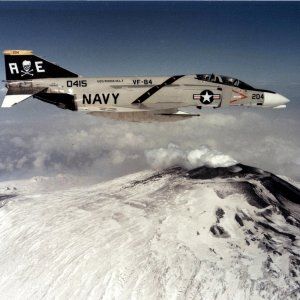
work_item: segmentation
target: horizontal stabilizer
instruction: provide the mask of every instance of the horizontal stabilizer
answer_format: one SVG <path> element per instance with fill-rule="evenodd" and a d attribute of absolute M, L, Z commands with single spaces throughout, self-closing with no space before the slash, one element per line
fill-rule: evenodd
<path fill-rule="evenodd" d="M 24 100 L 31 97 L 33 95 L 27 94 L 23 94 L 25 95 L 6 95 L 4 99 L 1 107 L 3 108 L 7 108 L 11 107 L 16 104 L 19 103 Z"/>
<path fill-rule="evenodd" d="M 35 95 L 36 94 L 47 90 L 47 88 L 45 87 L 33 87 L 31 83 L 26 84 L 23 82 L 18 82 L 20 83 L 13 84 L 11 83 L 8 88 L 7 92 L 1 106 L 3 108 L 9 108 Z"/>

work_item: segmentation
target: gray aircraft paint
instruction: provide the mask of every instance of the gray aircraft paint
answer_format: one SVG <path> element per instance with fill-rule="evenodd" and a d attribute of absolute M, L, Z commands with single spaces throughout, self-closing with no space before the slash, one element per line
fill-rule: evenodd
<path fill-rule="evenodd" d="M 21 50 L 5 50 L 6 73 L 8 78 L 12 76 L 13 80 L 7 80 L 6 85 L 8 92 L 1 107 L 9 107 L 32 96 L 63 108 L 87 112 L 93 115 L 97 115 L 130 121 L 143 121 L 143 115 L 147 121 L 151 118 L 151 114 L 156 117 L 152 120 L 159 120 L 160 116 L 162 120 L 171 120 L 173 115 L 175 120 L 195 116 L 188 114 L 178 114 L 179 108 L 193 106 L 199 108 L 205 107 L 216 108 L 229 106 L 268 107 L 279 108 L 284 107 L 289 100 L 277 93 L 252 88 L 248 85 L 233 78 L 232 84 L 228 82 L 222 82 L 230 77 L 203 74 L 199 75 L 159 76 L 111 77 L 100 77 L 96 78 L 80 77 L 76 74 L 50 63 L 33 55 L 31 51 Z M 72 75 L 72 77 L 63 77 L 63 73 Z M 149 112 L 144 113 L 137 117 L 138 112 Z M 48 67 L 50 71 L 47 75 Z"/>

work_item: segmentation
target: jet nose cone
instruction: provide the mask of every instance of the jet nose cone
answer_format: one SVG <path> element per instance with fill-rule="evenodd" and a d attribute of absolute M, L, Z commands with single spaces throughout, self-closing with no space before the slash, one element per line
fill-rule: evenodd
<path fill-rule="evenodd" d="M 284 96 L 279 94 L 276 94 L 279 96 L 279 100 L 281 104 L 286 104 L 290 102 L 290 100 Z"/>
<path fill-rule="evenodd" d="M 271 107 L 284 106 L 289 102 L 291 101 L 282 95 L 275 93 L 270 93 L 266 92 L 264 95 L 264 101 L 263 105 L 267 107 Z"/>

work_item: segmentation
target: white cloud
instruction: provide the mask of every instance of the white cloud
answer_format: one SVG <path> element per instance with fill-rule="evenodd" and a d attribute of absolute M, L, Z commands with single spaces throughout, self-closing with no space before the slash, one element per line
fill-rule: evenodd
<path fill-rule="evenodd" d="M 40 175 L 49 175 L 63 173 L 76 174 L 97 180 L 106 179 L 144 169 L 149 168 L 149 164 L 155 168 L 167 167 L 180 162 L 184 166 L 192 167 L 201 165 L 222 166 L 233 163 L 232 157 L 236 161 L 255 166 L 299 180 L 300 176 L 299 172 L 300 142 L 299 136 L 300 120 L 289 117 L 288 111 L 260 110 L 244 110 L 240 109 L 204 111 L 199 118 L 173 123 L 152 123 L 148 124 L 120 122 L 107 119 L 88 116 L 49 107 L 45 104 L 33 102 L 4 111 L 0 110 L 0 175 L 2 180 L 9 178 Z M 177 147 L 168 145 L 174 143 Z"/>
<path fill-rule="evenodd" d="M 167 148 L 163 148 L 148 150 L 145 151 L 146 158 L 151 167 L 158 169 L 162 169 L 174 166 L 180 166 L 185 168 L 190 169 L 206 165 L 212 167 L 226 167 L 231 166 L 237 163 L 234 159 L 215 150 L 210 149 L 206 146 L 202 146 L 198 149 L 192 150 L 183 150 L 174 144 L 169 144 Z"/>
<path fill-rule="evenodd" d="M 193 150 L 189 152 L 187 158 L 192 168 L 200 166 L 205 165 L 212 167 L 226 167 L 234 165 L 238 162 L 234 160 L 234 159 L 227 155 L 221 153 L 215 150 L 212 150 L 204 146 L 203 146 L 199 149 Z"/>

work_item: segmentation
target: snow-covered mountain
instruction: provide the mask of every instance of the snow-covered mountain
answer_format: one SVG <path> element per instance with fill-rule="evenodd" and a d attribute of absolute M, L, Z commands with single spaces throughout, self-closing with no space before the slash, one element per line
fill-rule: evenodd
<path fill-rule="evenodd" d="M 0 299 L 7 299 L 219 299 L 300 299 L 300 191 L 295 186 L 268 172 L 239 164 L 224 168 L 201 167 L 188 172 L 180 168 L 173 168 L 161 172 L 145 171 L 96 185 L 52 192 L 21 193 L 17 182 L 8 189 L 2 188 L 0 215 Z"/>

